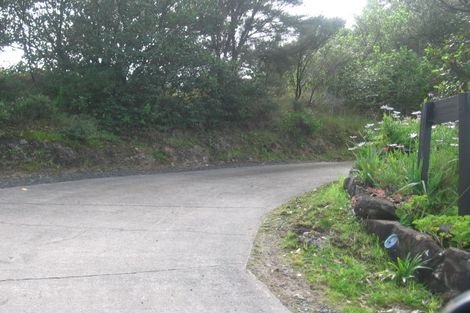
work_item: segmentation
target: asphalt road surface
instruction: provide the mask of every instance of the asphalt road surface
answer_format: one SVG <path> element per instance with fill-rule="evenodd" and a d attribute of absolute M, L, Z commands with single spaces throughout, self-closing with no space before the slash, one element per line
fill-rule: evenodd
<path fill-rule="evenodd" d="M 259 282 L 245 269 L 252 243 L 264 214 L 297 195 L 347 174 L 351 163 L 308 163 L 300 164 L 265 166 L 94 179 L 70 182 L 0 189 L 0 312 L 41 313 L 139 313 L 144 312 L 167 313 L 223 313 L 227 312 L 256 313 L 288 313 L 287 309 Z"/>

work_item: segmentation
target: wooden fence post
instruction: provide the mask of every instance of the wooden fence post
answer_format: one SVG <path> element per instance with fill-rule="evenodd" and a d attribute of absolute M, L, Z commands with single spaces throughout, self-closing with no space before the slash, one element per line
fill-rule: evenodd
<path fill-rule="evenodd" d="M 420 128 L 419 140 L 419 144 L 418 159 L 422 167 L 421 170 L 421 179 L 426 182 L 428 181 L 428 176 L 430 157 L 431 134 L 432 130 L 432 119 L 434 104 L 433 102 L 425 103 L 422 110 Z"/>
<path fill-rule="evenodd" d="M 460 94 L 458 99 L 459 111 L 459 183 L 459 215 L 470 215 L 470 142 L 470 93 L 466 93 L 464 94 Z"/>
<path fill-rule="evenodd" d="M 429 175 L 429 170 L 432 126 L 435 125 L 459 120 L 459 191 L 459 198 L 458 202 L 459 208 L 459 215 L 470 215 L 470 93 L 463 93 L 458 95 L 428 103 L 423 106 L 421 117 L 418 158 L 421 166 L 421 179 L 427 183 Z"/>

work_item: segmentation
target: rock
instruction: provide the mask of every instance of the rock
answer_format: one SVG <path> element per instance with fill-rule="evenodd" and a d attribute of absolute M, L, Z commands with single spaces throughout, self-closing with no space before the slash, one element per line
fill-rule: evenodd
<path fill-rule="evenodd" d="M 355 197 L 353 196 L 364 194 L 365 192 L 365 188 L 360 185 L 356 177 L 351 175 L 351 176 L 346 177 L 343 184 L 343 188 L 347 191 L 350 196 L 351 197 Z"/>
<path fill-rule="evenodd" d="M 418 271 L 417 276 L 418 279 L 432 287 L 431 289 L 441 292 L 445 290 L 438 290 L 442 284 L 436 284 L 436 279 L 434 269 L 438 268 L 444 259 L 443 249 L 428 235 L 402 225 L 398 222 L 385 220 L 365 220 L 366 226 L 368 231 L 377 235 L 382 242 L 386 240 L 389 236 L 393 234 L 397 235 L 398 239 L 397 243 L 386 250 L 393 261 L 398 257 L 404 260 L 408 255 L 414 256 L 421 255 L 425 266 L 430 269 L 423 269 Z"/>
<path fill-rule="evenodd" d="M 413 229 L 404 226 L 395 221 L 370 219 L 365 221 L 366 227 L 368 231 L 377 235 L 382 242 L 386 240 L 389 236 L 393 234 L 397 235 L 398 239 L 397 243 L 387 250 L 392 259 L 399 257 L 403 260 L 409 253 L 411 256 L 422 255 L 425 262 L 423 265 L 430 268 L 419 270 L 416 277 L 421 281 L 427 284 L 428 288 L 434 292 L 444 292 L 450 296 L 454 296 L 467 290 L 470 290 L 470 253 L 458 249 L 452 248 L 444 250 L 433 240 L 431 236 L 421 233 Z"/>
<path fill-rule="evenodd" d="M 441 267 L 436 271 L 436 276 L 440 276 L 441 280 L 445 284 L 447 288 L 463 292 L 470 289 L 470 253 L 459 249 L 454 248 L 450 248 L 444 251 L 444 260 Z"/>
<path fill-rule="evenodd" d="M 66 147 L 60 144 L 55 143 L 50 147 L 53 158 L 54 163 L 61 165 L 72 165 L 77 163 L 78 159 L 78 157 L 74 150 L 68 147 Z"/>
<path fill-rule="evenodd" d="M 355 197 L 353 204 L 353 210 L 356 215 L 364 219 L 394 220 L 399 220 L 395 212 L 396 208 L 394 204 L 388 200 L 379 198 L 375 198 L 367 195 L 360 195 Z"/>
<path fill-rule="evenodd" d="M 344 179 L 343 188 L 345 189 L 352 198 L 355 194 L 356 184 L 355 185 L 356 178 L 353 176 L 349 176 Z"/>
<path fill-rule="evenodd" d="M 383 220 L 366 220 L 366 226 L 368 231 L 377 235 L 381 241 L 385 241 L 390 235 L 395 234 L 398 236 L 398 241 L 396 245 L 387 250 L 392 259 L 399 257 L 404 260 L 409 253 L 412 256 L 421 254 L 426 262 L 426 266 L 431 267 L 442 262 L 443 256 L 442 258 L 443 249 L 428 235 L 402 225 L 399 222 Z"/>
<path fill-rule="evenodd" d="M 20 145 L 25 145 L 29 143 L 25 140 L 25 139 L 21 139 L 19 142 Z"/>
<path fill-rule="evenodd" d="M 328 243 L 328 239 L 320 234 L 313 231 L 311 232 L 305 232 L 298 238 L 300 242 L 320 248 Z"/>
<path fill-rule="evenodd" d="M 365 221 L 366 228 L 369 233 L 372 233 L 377 235 L 382 242 L 386 240 L 393 232 L 394 227 L 399 226 L 400 226 L 400 223 L 396 221 L 370 219 Z"/>

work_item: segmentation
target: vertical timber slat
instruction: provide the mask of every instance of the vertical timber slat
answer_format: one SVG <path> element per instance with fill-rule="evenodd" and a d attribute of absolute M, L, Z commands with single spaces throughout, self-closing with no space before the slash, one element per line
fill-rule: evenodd
<path fill-rule="evenodd" d="M 430 157 L 431 134 L 432 128 L 432 119 L 434 104 L 433 102 L 424 104 L 421 116 L 419 144 L 418 159 L 422 167 L 421 170 L 421 179 L 426 182 L 428 181 L 428 176 Z"/>
<path fill-rule="evenodd" d="M 470 215 L 470 92 L 465 94 L 460 94 L 458 103 L 459 107 L 459 215 Z"/>
<path fill-rule="evenodd" d="M 457 117 L 459 121 L 459 214 L 460 216 L 470 215 L 470 93 L 464 93 L 453 97 L 434 102 L 427 103 L 423 106 L 421 119 L 419 141 L 418 162 L 420 162 L 421 168 L 421 179 L 427 183 L 428 179 L 429 171 L 431 139 L 432 125 L 437 124 L 454 121 Z"/>

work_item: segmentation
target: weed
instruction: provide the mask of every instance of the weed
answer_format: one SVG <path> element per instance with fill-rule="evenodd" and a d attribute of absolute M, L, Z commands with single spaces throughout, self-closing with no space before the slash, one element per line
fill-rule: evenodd
<path fill-rule="evenodd" d="M 152 154 L 151 154 L 154 159 L 161 162 L 167 162 L 169 160 L 169 156 L 166 152 L 157 150 L 158 151 L 153 151 Z"/>
<path fill-rule="evenodd" d="M 427 195 L 416 195 L 411 198 L 408 202 L 404 203 L 398 208 L 397 213 L 400 218 L 401 224 L 408 226 L 412 226 L 414 220 L 422 218 L 425 216 L 427 208 L 429 205 L 429 200 Z"/>
<path fill-rule="evenodd" d="M 188 148 L 194 146 L 195 144 L 192 138 L 188 137 L 185 137 L 181 135 L 174 135 L 172 136 L 167 139 L 168 146 L 169 145 L 174 148 Z"/>
<path fill-rule="evenodd" d="M 415 274 L 417 270 L 422 269 L 430 269 L 424 266 L 425 261 L 423 261 L 421 253 L 412 257 L 409 252 L 404 260 L 397 256 L 396 262 L 388 262 L 389 266 L 392 268 L 393 272 L 392 278 L 397 284 L 401 285 L 405 285 L 415 278 Z"/>
<path fill-rule="evenodd" d="M 70 119 L 67 126 L 63 127 L 60 131 L 61 135 L 70 140 L 75 141 L 82 143 L 88 143 L 91 139 L 95 137 L 98 132 L 96 124 L 94 120 L 88 118 L 80 117 L 80 118 L 76 117 Z"/>
<path fill-rule="evenodd" d="M 296 234 L 291 231 L 290 230 L 284 238 L 283 244 L 284 248 L 289 249 L 298 249 L 300 246 L 300 244 L 297 238 Z"/>
<path fill-rule="evenodd" d="M 42 130 L 29 130 L 31 131 L 26 131 L 24 134 L 24 139 L 32 141 L 40 141 L 45 142 L 43 141 L 52 142 L 60 142 L 64 140 L 64 139 L 63 135 L 59 133 L 46 131 Z"/>

